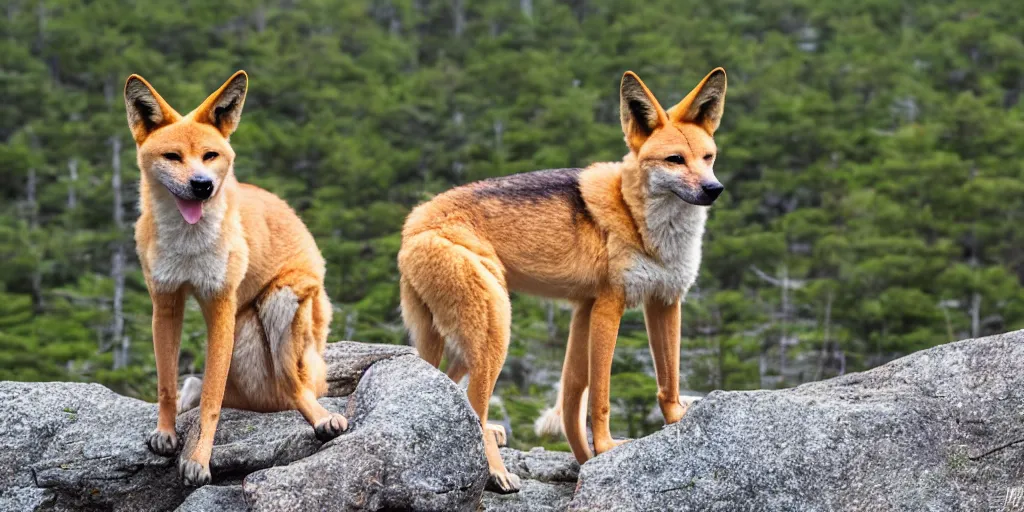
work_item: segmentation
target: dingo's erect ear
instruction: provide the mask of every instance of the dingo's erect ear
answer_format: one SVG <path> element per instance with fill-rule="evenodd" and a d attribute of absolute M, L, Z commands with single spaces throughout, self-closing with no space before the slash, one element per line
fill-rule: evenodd
<path fill-rule="evenodd" d="M 245 71 L 239 70 L 230 78 L 215 92 L 208 97 L 192 114 L 195 121 L 211 124 L 221 132 L 224 137 L 230 136 L 236 129 L 240 121 L 243 106 L 247 90 L 248 78 Z"/>
<path fill-rule="evenodd" d="M 656 129 L 668 123 L 668 116 L 653 95 L 636 74 L 628 70 L 623 76 L 620 88 L 620 119 L 626 142 L 631 151 L 637 152 L 644 143 Z"/>
<path fill-rule="evenodd" d="M 161 127 L 178 121 L 181 117 L 155 90 L 147 81 L 140 76 L 133 74 L 127 80 L 124 92 L 128 123 L 136 143 L 141 144 L 152 132 Z"/>
<path fill-rule="evenodd" d="M 713 70 L 678 104 L 670 109 L 668 113 L 672 123 L 694 123 L 702 126 L 712 136 L 719 126 L 724 109 L 727 82 L 725 70 L 720 67 Z"/>

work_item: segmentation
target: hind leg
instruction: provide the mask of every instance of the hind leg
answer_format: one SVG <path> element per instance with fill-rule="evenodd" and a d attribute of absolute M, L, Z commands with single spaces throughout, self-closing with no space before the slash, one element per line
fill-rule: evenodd
<path fill-rule="evenodd" d="M 594 301 L 590 300 L 578 305 L 572 316 L 568 344 L 563 366 L 560 396 L 560 405 L 562 409 L 562 421 L 563 431 L 574 455 L 581 464 L 593 456 L 586 435 L 586 407 L 585 402 L 589 380 L 589 339 L 591 316 Z"/>
<path fill-rule="evenodd" d="M 348 421 L 341 413 L 332 413 L 318 403 L 314 395 L 306 389 L 295 399 L 297 408 L 314 428 L 315 435 L 321 442 L 326 442 L 338 436 L 348 429 Z"/>
<path fill-rule="evenodd" d="M 338 436 L 348 428 L 347 418 L 338 413 L 332 413 L 318 403 L 317 398 L 323 395 L 326 391 L 326 365 L 319 351 L 312 344 L 307 346 L 304 354 L 302 367 L 306 373 L 306 380 L 297 396 L 293 399 L 297 408 L 307 421 L 313 426 L 316 437 L 321 441 L 325 442 Z"/>
<path fill-rule="evenodd" d="M 484 447 L 490 473 L 487 488 L 500 493 L 518 492 L 521 485 L 517 475 L 507 472 L 499 451 L 499 441 L 505 441 L 504 429 L 499 433 L 487 422 L 490 399 L 505 359 L 510 337 L 511 307 L 507 292 L 498 280 L 483 268 L 479 268 L 477 278 L 483 286 L 484 293 L 477 292 L 478 297 L 466 296 L 467 300 L 481 306 L 480 315 L 466 314 L 456 336 L 462 343 L 463 354 L 460 359 L 468 370 L 469 378 L 467 393 L 471 406 L 479 417 L 484 436 Z"/>
<path fill-rule="evenodd" d="M 485 450 L 490 472 L 488 488 L 504 493 L 519 491 L 519 478 L 507 471 L 500 456 L 496 436 L 487 426 L 489 401 L 506 355 L 510 334 L 511 308 L 503 272 L 492 251 L 466 233 L 467 239 L 458 245 L 435 233 L 422 233 L 404 240 L 398 263 L 407 286 L 402 291 L 415 291 L 431 316 L 438 336 L 445 335 L 468 370 L 469 378 L 467 393 L 470 404 L 480 420 Z M 432 363 L 438 364 L 443 350 L 428 352 L 425 357 L 437 357 Z M 414 328 L 409 322 L 410 316 L 405 315 L 407 325 Z"/>
<path fill-rule="evenodd" d="M 426 305 L 417 293 L 410 282 L 403 276 L 400 280 L 400 289 L 401 309 L 403 320 L 407 328 L 421 358 L 425 360 L 436 368 L 440 366 L 443 355 L 445 343 L 443 338 L 437 331 L 433 324 L 433 317 Z"/>
<path fill-rule="evenodd" d="M 478 351 L 472 354 L 472 359 L 468 362 L 469 370 L 469 382 L 467 393 L 471 406 L 479 417 L 484 434 L 484 446 L 490 472 L 487 488 L 494 491 L 504 493 L 517 492 L 521 486 L 517 476 L 507 471 L 500 456 L 499 446 L 499 437 L 492 426 L 487 423 L 489 403 L 496 382 L 505 358 L 510 334 L 510 306 L 507 296 L 502 296 L 503 300 L 495 298 L 490 302 L 492 310 L 487 328 L 476 332 Z M 504 434 L 503 427 L 500 434 Z"/>
<path fill-rule="evenodd" d="M 348 427 L 343 415 L 331 413 L 316 401 L 327 391 L 326 366 L 322 356 L 331 316 L 330 303 L 316 279 L 296 272 L 283 272 L 252 307 L 239 312 L 236 322 L 236 340 L 228 389 L 225 398 L 225 406 L 265 412 L 295 409 L 314 427 L 318 438 L 325 440 L 335 437 Z"/>
<path fill-rule="evenodd" d="M 453 380 L 456 384 L 460 384 L 463 379 L 469 372 L 469 368 L 460 356 L 450 358 L 446 372 L 447 376 Z M 507 446 L 507 434 L 505 428 L 499 424 L 489 423 L 484 426 L 485 435 L 491 435 L 495 438 L 496 442 L 499 447 Z"/>
<path fill-rule="evenodd" d="M 326 364 L 321 356 L 327 333 L 325 322 L 329 322 L 329 316 L 325 317 L 323 291 L 320 287 L 305 290 L 302 281 L 281 288 L 267 296 L 260 309 L 260 315 L 268 335 L 268 341 L 273 355 L 276 376 L 293 407 L 298 410 L 313 427 L 317 438 L 324 442 L 332 439 L 347 429 L 349 423 L 341 414 L 331 413 L 316 400 L 326 392 Z M 273 328 L 275 311 L 286 311 L 292 309 L 286 305 L 295 297 L 297 307 L 288 328 L 277 331 Z M 280 301 L 285 305 L 276 305 L 271 301 Z"/>

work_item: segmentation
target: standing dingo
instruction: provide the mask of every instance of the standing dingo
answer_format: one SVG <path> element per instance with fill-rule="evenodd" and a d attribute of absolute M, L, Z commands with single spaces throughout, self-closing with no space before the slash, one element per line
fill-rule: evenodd
<path fill-rule="evenodd" d="M 491 475 L 488 487 L 503 492 L 517 492 L 520 482 L 503 465 L 493 430 L 487 425 L 488 403 L 508 349 L 511 318 L 509 296 L 511 290 L 570 300 L 575 305 L 563 371 L 560 403 L 564 431 L 579 462 L 590 459 L 581 400 L 589 385 L 595 451 L 599 454 L 617 445 L 609 430 L 609 383 L 613 352 L 621 317 L 626 307 L 643 304 L 658 383 L 658 400 L 667 422 L 679 421 L 686 409 L 679 399 L 680 302 L 697 277 L 707 210 L 724 189 L 712 173 L 717 150 L 713 137 L 724 111 L 726 73 L 720 68 L 713 70 L 677 105 L 666 112 L 639 78 L 630 71 L 623 76 L 620 91 L 620 118 L 629 154 L 620 162 L 595 164 L 583 169 L 563 169 L 533 172 L 482 181 L 450 190 L 413 210 L 406 221 L 399 258 L 402 316 L 423 359 L 438 367 L 447 348 L 450 376 L 457 381 L 469 372 L 468 396 L 485 429 L 484 442 Z"/>

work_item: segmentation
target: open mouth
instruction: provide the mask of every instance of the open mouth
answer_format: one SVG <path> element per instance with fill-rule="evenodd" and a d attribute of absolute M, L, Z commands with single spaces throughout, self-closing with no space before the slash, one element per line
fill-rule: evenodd
<path fill-rule="evenodd" d="M 174 198 L 177 207 L 184 220 L 191 225 L 198 223 L 203 214 L 203 201 L 194 198 L 194 196 L 185 189 L 178 187 L 164 185 Z"/>
<path fill-rule="evenodd" d="M 209 177 L 201 175 L 193 175 L 186 184 L 173 179 L 160 179 L 161 183 L 174 199 L 178 210 L 185 222 L 191 225 L 197 224 L 201 219 L 204 213 L 204 203 L 213 197 L 216 188 L 214 180 Z"/>
<path fill-rule="evenodd" d="M 187 223 L 191 225 L 195 224 L 201 219 L 203 212 L 203 202 L 198 200 L 184 199 L 174 195 L 177 207 L 182 216 Z"/>

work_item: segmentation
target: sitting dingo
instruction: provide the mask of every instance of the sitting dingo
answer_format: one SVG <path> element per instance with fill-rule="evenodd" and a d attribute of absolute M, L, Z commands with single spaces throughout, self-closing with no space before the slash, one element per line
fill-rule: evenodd
<path fill-rule="evenodd" d="M 198 440 L 190 439 L 181 456 L 178 470 L 186 485 L 198 486 L 211 482 L 209 463 L 221 406 L 259 411 L 299 410 L 321 440 L 332 439 L 348 427 L 344 416 L 330 413 L 316 401 L 327 391 L 324 350 L 333 309 L 324 290 L 325 264 L 313 238 L 295 212 L 281 199 L 255 186 L 238 183 L 233 173 L 234 153 L 228 139 L 238 126 L 247 89 L 247 75 L 240 70 L 189 115 L 181 116 L 142 78 L 133 74 L 124 86 L 128 123 L 137 145 L 137 159 L 140 170 L 140 217 L 136 225 L 137 251 L 153 305 L 152 326 L 158 378 L 159 420 L 147 443 L 156 454 L 172 456 L 181 445 L 175 431 L 176 413 L 200 406 Z M 180 400 L 176 398 L 179 348 L 185 302 L 190 294 L 197 299 L 207 323 L 208 341 L 204 383 L 187 381 Z"/>

